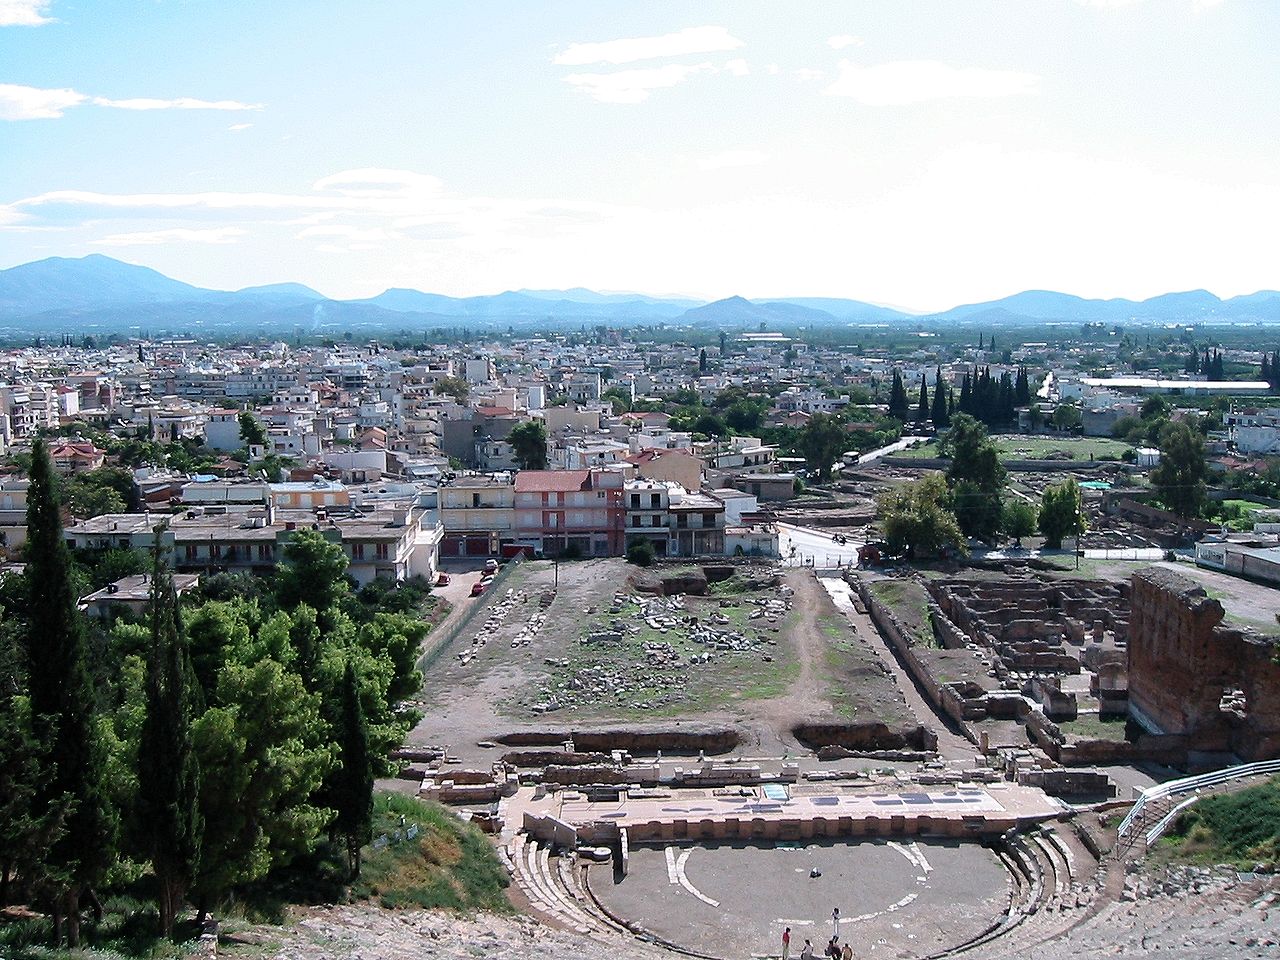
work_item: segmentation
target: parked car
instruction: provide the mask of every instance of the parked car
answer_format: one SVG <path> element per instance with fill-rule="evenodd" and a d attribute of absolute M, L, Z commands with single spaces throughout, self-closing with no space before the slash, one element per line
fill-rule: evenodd
<path fill-rule="evenodd" d="M 442 572 L 439 573 L 435 583 L 436 586 L 441 587 L 449 585 L 451 578 L 447 573 Z"/>
<path fill-rule="evenodd" d="M 488 585 L 482 581 L 476 581 L 473 585 L 469 594 L 473 597 L 483 594 L 486 590 Z"/>

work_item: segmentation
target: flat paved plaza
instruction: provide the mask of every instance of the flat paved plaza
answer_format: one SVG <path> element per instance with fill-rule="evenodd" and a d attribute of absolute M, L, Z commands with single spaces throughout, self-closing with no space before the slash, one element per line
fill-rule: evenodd
<path fill-rule="evenodd" d="M 808 937 L 819 955 L 834 931 L 832 908 L 839 908 L 841 941 L 851 942 L 855 956 L 908 957 L 926 955 L 976 936 L 1000 915 L 1007 902 L 1009 878 L 992 851 L 978 843 L 905 840 L 754 845 L 652 845 L 632 850 L 628 877 L 619 880 L 608 865 L 590 868 L 591 890 L 610 910 L 687 949 L 724 958 L 779 955 L 784 927 L 792 928 L 792 956 L 796 957 Z"/>

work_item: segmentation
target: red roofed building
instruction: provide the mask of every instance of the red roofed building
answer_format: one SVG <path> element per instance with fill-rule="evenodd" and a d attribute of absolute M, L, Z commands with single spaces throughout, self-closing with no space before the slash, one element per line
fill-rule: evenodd
<path fill-rule="evenodd" d="M 49 454 L 55 471 L 65 475 L 76 474 L 97 469 L 103 466 L 105 458 L 105 451 L 99 449 L 91 443 L 85 442 L 76 443 L 55 443 L 50 445 Z"/>
<path fill-rule="evenodd" d="M 621 473 L 601 470 L 522 470 L 515 476 L 515 538 L 543 556 L 558 556 L 567 551 L 584 556 L 621 556 L 625 550 L 625 511 L 623 499 L 623 477 Z"/>

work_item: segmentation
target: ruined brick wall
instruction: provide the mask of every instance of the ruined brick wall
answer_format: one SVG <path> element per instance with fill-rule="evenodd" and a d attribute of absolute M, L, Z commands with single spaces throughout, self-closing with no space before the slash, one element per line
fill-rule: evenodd
<path fill-rule="evenodd" d="M 1166 734 L 1188 735 L 1191 750 L 1233 752 L 1245 760 L 1280 757 L 1280 663 L 1275 662 L 1275 639 L 1221 626 L 1224 613 L 1221 605 L 1187 577 L 1165 568 L 1150 568 L 1133 576 L 1128 651 L 1129 707 L 1134 716 Z M 1219 709 L 1223 693 L 1227 689 L 1243 689 L 1248 705 L 1244 718 Z"/>

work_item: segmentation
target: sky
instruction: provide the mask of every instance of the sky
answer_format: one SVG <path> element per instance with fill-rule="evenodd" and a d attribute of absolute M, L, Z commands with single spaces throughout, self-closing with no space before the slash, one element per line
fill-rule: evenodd
<path fill-rule="evenodd" d="M 106 254 L 202 286 L 225 289 L 294 280 L 335 298 L 370 297 L 392 286 L 456 295 L 571 287 L 703 297 L 840 296 L 928 311 L 1034 289 L 1137 298 L 1204 287 L 1223 297 L 1280 287 L 1280 1 L 1260 0 L 506 0 L 0 0 L 0 268 L 46 257 Z"/>

